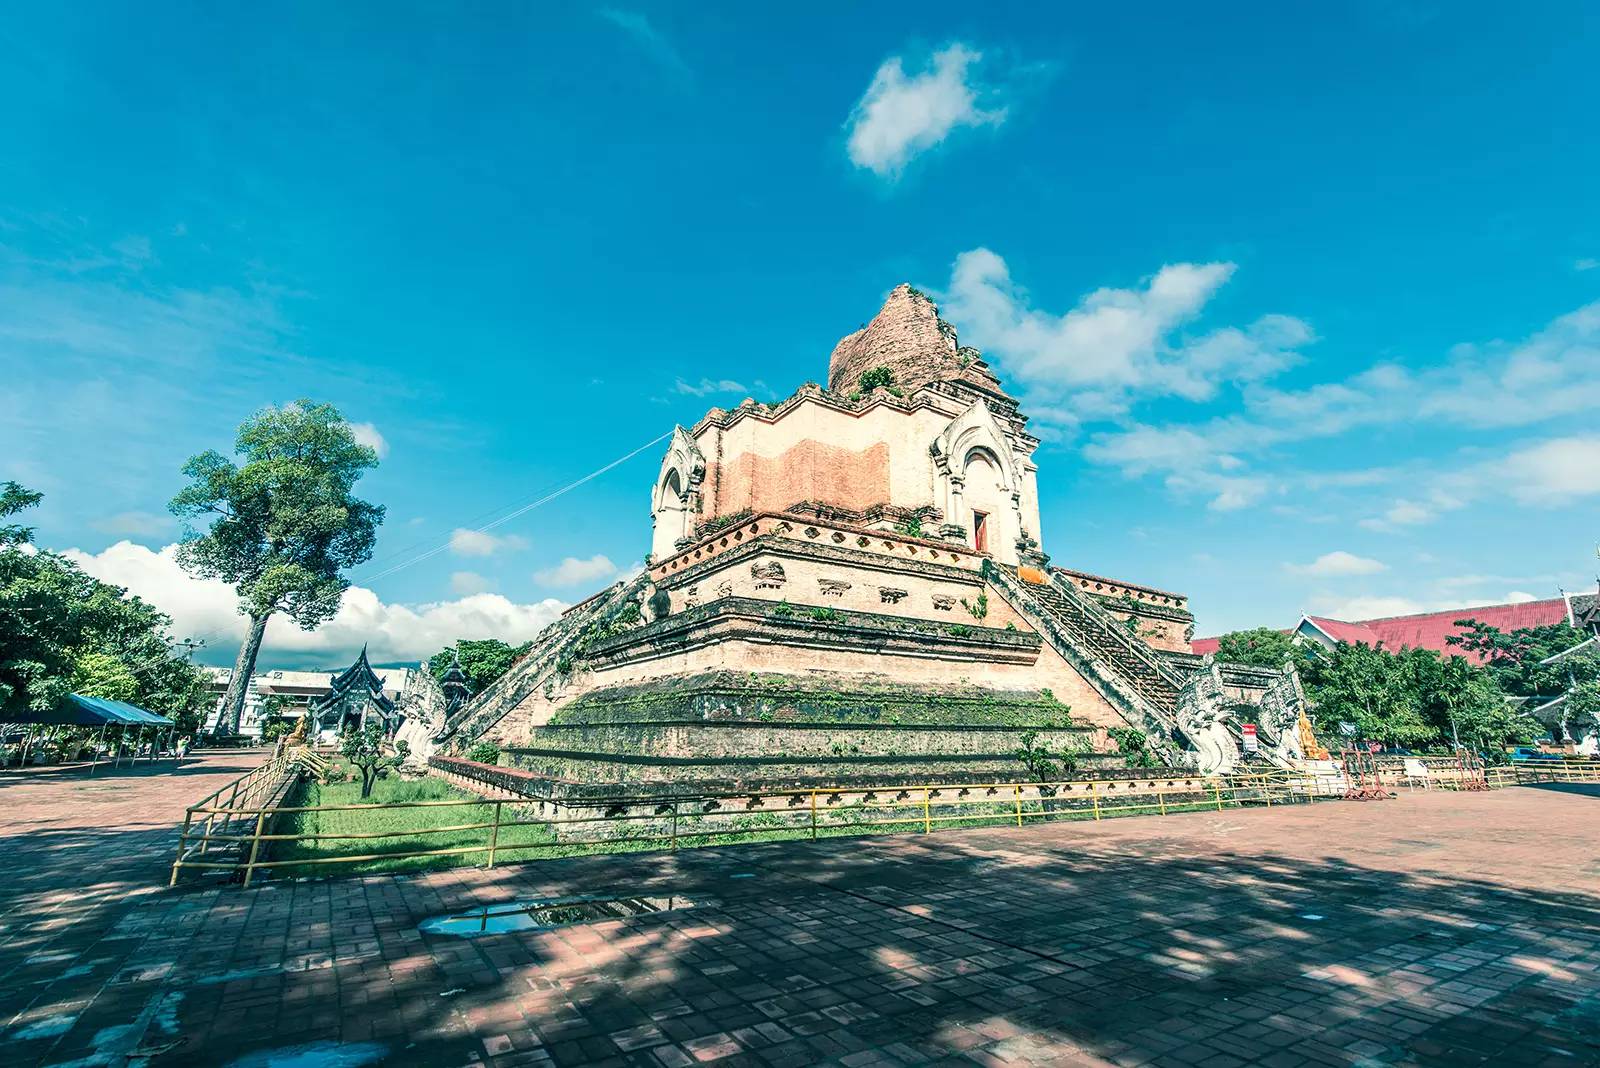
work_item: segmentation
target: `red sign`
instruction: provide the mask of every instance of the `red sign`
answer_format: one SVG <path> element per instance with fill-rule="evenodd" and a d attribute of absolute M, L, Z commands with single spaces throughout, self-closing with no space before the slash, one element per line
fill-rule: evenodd
<path fill-rule="evenodd" d="M 1257 725 L 1249 723 L 1243 723 L 1241 726 L 1244 750 L 1248 752 L 1256 751 L 1258 748 Z"/>

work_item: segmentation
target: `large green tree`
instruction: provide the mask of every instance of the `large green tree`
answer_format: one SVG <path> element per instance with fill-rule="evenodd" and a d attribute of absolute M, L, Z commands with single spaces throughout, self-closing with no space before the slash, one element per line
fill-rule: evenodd
<path fill-rule="evenodd" d="M 516 660 L 531 649 L 532 641 L 516 646 L 512 646 L 498 639 L 474 640 L 463 639 L 433 655 L 428 661 L 430 671 L 437 677 L 443 674 L 450 666 L 454 657 L 458 658 L 474 694 L 480 693 L 506 673 Z"/>
<path fill-rule="evenodd" d="M 187 660 L 187 650 L 171 641 L 169 617 L 124 589 L 95 579 L 61 556 L 33 548 L 27 527 L 8 523 L 0 528 L 0 715 L 53 709 L 71 692 L 129 701 L 177 720 L 181 728 L 192 732 L 208 699 L 205 675 Z M 0 519 L 8 518 L 39 501 L 39 496 L 9 482 L 0 488 Z"/>
<path fill-rule="evenodd" d="M 1551 696 L 1563 692 L 1570 683 L 1566 665 L 1543 665 L 1542 661 L 1583 641 L 1587 636 L 1584 632 L 1564 623 L 1543 625 L 1504 632 L 1491 625 L 1470 619 L 1462 619 L 1454 624 L 1463 632 L 1445 639 L 1448 644 L 1479 655 L 1506 693 L 1516 696 Z"/>
<path fill-rule="evenodd" d="M 1538 733 L 1537 725 L 1510 706 L 1493 674 L 1459 656 L 1445 657 L 1429 649 L 1405 649 L 1396 655 L 1380 647 L 1340 642 L 1335 648 L 1309 662 L 1305 669 L 1306 692 L 1313 702 L 1313 719 L 1320 732 L 1337 738 L 1341 724 L 1352 724 L 1361 738 L 1408 748 L 1443 748 L 1460 744 L 1489 749 L 1524 741 Z"/>
<path fill-rule="evenodd" d="M 1248 630 L 1231 632 L 1219 637 L 1218 659 L 1225 662 L 1278 669 L 1287 662 L 1302 663 L 1306 656 L 1306 652 L 1296 645 L 1289 634 L 1266 627 L 1259 627 Z"/>
<path fill-rule="evenodd" d="M 236 734 L 268 619 L 281 612 L 304 629 L 312 629 L 334 616 L 348 583 L 343 571 L 370 558 L 385 509 L 354 496 L 355 482 L 379 461 L 373 449 L 357 442 L 348 424 L 333 406 L 303 401 L 263 409 L 239 426 L 235 447 L 239 464 L 212 450 L 191 457 L 182 470 L 192 482 L 171 501 L 171 511 L 190 524 L 210 521 L 204 533 L 188 526 L 177 557 L 186 570 L 200 577 L 221 579 L 233 585 L 239 597 L 239 610 L 250 620 L 224 700 L 224 730 Z"/>

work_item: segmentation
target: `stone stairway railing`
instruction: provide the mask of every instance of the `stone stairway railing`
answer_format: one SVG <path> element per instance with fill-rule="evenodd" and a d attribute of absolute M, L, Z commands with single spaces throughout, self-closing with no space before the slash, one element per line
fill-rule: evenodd
<path fill-rule="evenodd" d="M 1181 747 L 1178 743 L 1177 704 L 1181 682 L 1145 647 L 1123 629 L 1116 619 L 1088 597 L 1056 577 L 1048 586 L 1022 580 L 1013 569 L 985 561 L 984 574 L 1009 602 L 1030 620 L 1055 650 L 1122 711 L 1131 724 L 1144 732 L 1150 745 L 1170 762 L 1181 763 Z"/>
<path fill-rule="evenodd" d="M 462 706 L 433 737 L 437 744 L 457 739 L 471 743 L 537 691 L 552 674 L 563 657 L 571 652 L 592 623 L 603 622 L 623 607 L 647 582 L 647 576 L 641 575 L 630 582 L 619 583 L 550 625 L 539 637 L 534 648 L 496 682 Z"/>

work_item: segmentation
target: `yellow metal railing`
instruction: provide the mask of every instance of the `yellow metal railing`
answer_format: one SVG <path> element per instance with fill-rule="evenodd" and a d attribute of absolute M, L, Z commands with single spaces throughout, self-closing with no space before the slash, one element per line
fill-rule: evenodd
<path fill-rule="evenodd" d="M 775 790 L 662 797 L 629 796 L 576 800 L 473 799 L 309 806 L 261 805 L 220 801 L 220 792 L 190 808 L 170 879 L 175 884 L 183 870 L 241 869 L 247 886 L 259 871 L 308 865 L 346 864 L 480 854 L 491 869 L 501 856 L 656 848 L 677 849 L 757 837 L 798 839 L 935 830 L 970 825 L 1024 826 L 1031 821 L 1072 819 L 1085 820 L 1297 803 L 1339 796 L 1326 781 L 1278 770 L 1209 778 L 1191 773 L 1152 770 L 1137 778 L 1030 782 L 932 784 Z M 488 810 L 481 816 L 439 826 L 407 826 L 392 830 L 295 833 L 272 833 L 267 820 L 310 813 L 381 812 L 446 808 Z M 269 860 L 272 844 L 286 842 L 370 841 L 479 833 L 483 838 L 468 845 Z M 207 852 L 219 845 L 238 846 L 240 856 L 228 860 Z M 538 841 L 507 840 L 505 834 L 534 828 Z M 528 818 L 519 811 L 549 806 L 554 817 Z"/>
<path fill-rule="evenodd" d="M 186 810 L 169 885 L 175 885 L 182 867 L 237 867 L 237 862 L 194 861 L 192 857 L 209 855 L 215 843 L 251 842 L 250 862 L 254 862 L 271 807 L 266 802 L 281 797 L 286 782 L 304 770 L 315 772 L 326 768 L 328 762 L 306 748 L 290 748 L 281 740 L 267 761 L 238 779 L 221 787 Z M 238 821 L 254 822 L 254 835 L 243 837 L 231 833 Z"/>
<path fill-rule="evenodd" d="M 487 798 L 309 806 L 277 805 L 285 776 L 326 769 L 328 761 L 304 751 L 277 753 L 267 764 L 188 809 L 170 877 L 173 885 L 184 870 L 241 870 L 247 887 L 259 872 L 283 868 L 479 855 L 490 869 L 503 857 L 627 849 L 677 849 L 755 838 L 819 839 L 823 837 L 921 832 L 973 825 L 1024 827 L 1030 821 L 1091 820 L 1256 806 L 1266 807 L 1340 798 L 1346 789 L 1342 777 L 1274 769 L 1217 777 L 1155 769 L 1134 778 L 1033 782 L 957 783 L 747 791 L 657 797 L 638 795 L 573 800 Z M 1600 760 L 1522 763 L 1485 769 L 1432 765 L 1426 785 L 1386 772 L 1383 785 L 1389 789 L 1478 789 L 1553 782 L 1600 783 Z M 459 822 L 374 831 L 274 833 L 269 821 L 307 813 L 378 812 L 452 808 L 467 810 Z M 440 835 L 474 835 L 473 842 L 429 848 L 271 859 L 270 848 L 282 842 L 374 842 Z M 221 856 L 219 847 L 237 847 L 237 855 Z M 535 808 L 555 815 L 529 818 Z"/>

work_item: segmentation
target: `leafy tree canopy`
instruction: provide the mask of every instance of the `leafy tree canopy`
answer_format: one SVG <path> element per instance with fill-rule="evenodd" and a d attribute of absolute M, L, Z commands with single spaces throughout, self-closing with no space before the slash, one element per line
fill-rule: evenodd
<path fill-rule="evenodd" d="M 1486 750 L 1523 742 L 1543 732 L 1536 723 L 1510 706 L 1494 675 L 1458 656 L 1445 657 L 1432 650 L 1406 649 L 1395 655 L 1380 647 L 1340 642 L 1331 652 L 1310 661 L 1304 669 L 1307 696 L 1314 702 L 1313 717 L 1316 727 L 1328 737 L 1338 737 L 1341 723 L 1352 723 L 1361 738 L 1405 748 L 1438 748 L 1461 744 Z"/>
<path fill-rule="evenodd" d="M 531 649 L 532 641 L 512 646 L 498 639 L 472 640 L 463 639 L 431 656 L 428 661 L 430 671 L 437 677 L 450 668 L 453 654 L 459 656 L 460 663 L 474 694 L 480 693 L 506 673 L 515 661 Z"/>
<path fill-rule="evenodd" d="M 1587 635 L 1573 627 L 1558 623 L 1518 629 L 1506 633 L 1491 625 L 1470 619 L 1462 619 L 1454 624 L 1465 633 L 1446 637 L 1447 644 L 1481 655 L 1487 668 L 1505 692 L 1515 696 L 1550 696 L 1564 691 L 1569 684 L 1569 665 L 1542 666 L 1540 662 L 1585 640 Z"/>
<path fill-rule="evenodd" d="M 53 709 L 71 692 L 126 701 L 177 719 L 182 730 L 194 731 L 208 698 L 205 675 L 182 655 L 175 655 L 169 631 L 171 619 L 123 588 L 99 581 L 57 554 L 32 549 L 28 528 L 9 524 L 0 528 L 0 697 L 0 714 Z M 0 518 L 8 517 L 37 502 L 41 497 L 9 482 L 0 488 Z"/>
<path fill-rule="evenodd" d="M 378 461 L 374 449 L 358 443 L 340 413 L 330 405 L 301 400 L 279 408 L 266 407 L 239 427 L 235 450 L 244 460 L 239 466 L 212 449 L 190 458 L 182 469 L 192 482 L 170 502 L 173 513 L 186 521 L 212 521 L 204 534 L 189 530 L 177 554 L 184 568 L 201 577 L 221 579 L 235 585 L 245 614 L 264 617 L 281 611 L 307 630 L 332 617 L 348 584 L 340 572 L 370 558 L 385 509 L 352 496 L 354 483 Z"/>
<path fill-rule="evenodd" d="M 378 460 L 374 449 L 359 443 L 336 408 L 302 399 L 282 407 L 262 409 L 239 427 L 235 445 L 240 464 L 212 450 L 191 457 L 182 469 L 191 482 L 170 501 L 170 510 L 187 523 L 177 559 L 189 573 L 232 583 L 239 597 L 239 610 L 252 621 L 224 699 L 229 733 L 237 733 L 247 686 L 269 618 L 281 612 L 308 630 L 334 616 L 348 583 L 342 572 L 370 558 L 385 509 L 353 496 L 354 484 Z M 203 534 L 189 524 L 210 522 Z"/>
<path fill-rule="evenodd" d="M 1277 669 L 1289 662 L 1300 664 L 1306 660 L 1308 653 L 1292 641 L 1291 635 L 1269 628 L 1260 627 L 1226 634 L 1219 638 L 1218 659 L 1225 662 Z"/>

